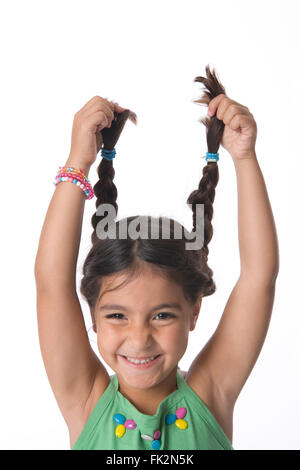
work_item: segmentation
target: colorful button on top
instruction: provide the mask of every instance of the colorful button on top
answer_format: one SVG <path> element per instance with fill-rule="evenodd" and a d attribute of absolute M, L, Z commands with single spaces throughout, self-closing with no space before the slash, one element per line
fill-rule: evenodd
<path fill-rule="evenodd" d="M 130 419 L 126 419 L 126 417 L 120 413 L 116 413 L 113 417 L 113 419 L 118 425 L 116 429 L 115 430 L 115 435 L 118 437 L 123 437 L 126 431 L 126 429 L 132 430 L 136 428 L 136 424 L 134 420 Z"/>
<path fill-rule="evenodd" d="M 127 419 L 124 424 L 125 426 L 125 428 L 130 429 L 134 429 L 136 428 L 136 424 L 134 420 L 130 419 Z"/>
<path fill-rule="evenodd" d="M 175 414 L 168 414 L 165 418 L 165 423 L 169 425 L 170 424 L 175 424 L 180 429 L 185 429 L 188 427 L 188 423 L 183 419 L 186 415 L 188 410 L 184 407 L 180 407 L 176 410 Z"/>
<path fill-rule="evenodd" d="M 161 431 L 160 430 L 156 430 L 153 435 L 153 438 L 150 436 L 146 434 L 141 434 L 141 437 L 146 440 L 152 441 L 151 444 L 152 449 L 156 450 L 160 449 L 161 445 L 161 443 L 159 439 L 161 435 Z"/>
<path fill-rule="evenodd" d="M 176 420 L 176 415 L 172 414 L 168 414 L 165 418 L 165 423 L 169 425 L 172 424 L 174 424 Z"/>
<path fill-rule="evenodd" d="M 181 407 L 176 410 L 176 416 L 179 420 L 180 419 L 184 418 L 187 412 L 186 408 L 185 407 Z"/>
<path fill-rule="evenodd" d="M 154 450 L 159 450 L 161 445 L 161 442 L 158 440 L 153 440 L 151 445 Z"/>
<path fill-rule="evenodd" d="M 118 437 L 122 437 L 124 434 L 126 430 L 125 426 L 123 424 L 119 424 L 116 429 L 115 431 L 115 435 Z"/>
<path fill-rule="evenodd" d="M 188 425 L 188 424 L 185 420 L 181 419 L 177 419 L 175 422 L 175 425 L 180 429 L 186 429 Z"/>
<path fill-rule="evenodd" d="M 150 436 L 146 434 L 141 434 L 141 437 L 146 440 L 151 441 L 153 441 L 153 438 Z"/>
<path fill-rule="evenodd" d="M 114 421 L 119 424 L 124 424 L 125 420 L 126 420 L 125 416 L 119 413 L 118 413 L 114 415 L 113 418 Z"/>

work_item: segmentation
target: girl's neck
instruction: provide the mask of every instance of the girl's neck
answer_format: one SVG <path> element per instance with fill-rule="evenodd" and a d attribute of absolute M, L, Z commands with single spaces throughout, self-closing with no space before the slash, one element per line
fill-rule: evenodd
<path fill-rule="evenodd" d="M 122 379 L 118 377 L 119 385 L 119 392 L 139 411 L 144 414 L 148 415 L 152 415 L 156 414 L 157 409 L 160 403 L 169 395 L 177 389 L 177 367 L 173 370 L 168 377 L 167 377 L 161 382 L 156 386 L 146 389 L 137 389 L 132 387 L 127 383 L 122 381 Z"/>

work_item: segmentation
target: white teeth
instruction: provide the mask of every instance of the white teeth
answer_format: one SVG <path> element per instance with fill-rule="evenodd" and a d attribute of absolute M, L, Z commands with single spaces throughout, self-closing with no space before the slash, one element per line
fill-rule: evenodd
<path fill-rule="evenodd" d="M 126 358 L 128 361 L 136 364 L 143 364 L 148 363 L 155 359 L 156 356 L 153 356 L 148 359 L 138 360 L 133 358 L 127 357 Z"/>

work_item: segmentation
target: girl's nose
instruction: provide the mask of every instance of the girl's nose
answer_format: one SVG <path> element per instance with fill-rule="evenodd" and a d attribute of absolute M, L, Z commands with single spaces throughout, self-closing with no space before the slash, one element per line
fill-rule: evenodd
<path fill-rule="evenodd" d="M 136 326 L 130 329 L 130 341 L 133 351 L 140 354 L 148 348 L 152 346 L 153 342 L 153 340 L 151 330 L 149 327 L 141 326 Z"/>

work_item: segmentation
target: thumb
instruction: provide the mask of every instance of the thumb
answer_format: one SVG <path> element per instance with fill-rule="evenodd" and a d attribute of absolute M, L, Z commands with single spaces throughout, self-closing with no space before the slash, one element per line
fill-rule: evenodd
<path fill-rule="evenodd" d="M 208 115 L 212 117 L 215 113 L 216 112 L 221 101 L 225 98 L 225 99 L 228 98 L 224 93 L 221 93 L 213 98 L 209 103 L 208 106 Z"/>

